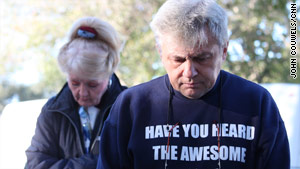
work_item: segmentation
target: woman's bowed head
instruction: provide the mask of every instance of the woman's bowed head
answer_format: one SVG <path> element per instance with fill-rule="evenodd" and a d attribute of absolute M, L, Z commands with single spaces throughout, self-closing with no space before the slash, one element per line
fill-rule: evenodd
<path fill-rule="evenodd" d="M 69 41 L 61 49 L 58 56 L 58 62 L 61 69 L 67 76 L 68 85 L 72 92 L 74 98 L 78 104 L 85 107 L 92 106 L 99 104 L 103 95 L 109 86 L 109 81 L 119 62 L 119 58 L 121 47 L 121 42 L 117 33 L 113 27 L 106 22 L 94 17 L 86 17 L 80 19 L 74 23 L 69 35 Z"/>

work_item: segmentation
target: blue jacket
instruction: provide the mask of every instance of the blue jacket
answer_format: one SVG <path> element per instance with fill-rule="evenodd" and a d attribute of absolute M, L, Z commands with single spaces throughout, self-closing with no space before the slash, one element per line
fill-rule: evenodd
<path fill-rule="evenodd" d="M 26 150 L 27 160 L 26 169 L 65 169 L 69 168 L 76 169 L 89 169 L 96 168 L 99 152 L 99 136 L 101 132 L 104 121 L 97 119 L 95 124 L 95 128 L 92 135 L 92 138 L 89 155 L 84 153 L 84 145 L 80 120 L 78 113 L 79 104 L 74 99 L 70 90 L 67 84 L 65 84 L 62 90 L 54 97 L 50 99 L 44 106 L 37 122 L 35 134 L 32 139 L 30 147 Z M 120 83 L 116 75 L 112 75 L 112 85 L 103 96 L 99 105 L 97 105 L 100 109 L 100 113 L 104 113 L 105 119 L 108 115 L 111 106 L 121 91 L 125 89 Z"/>
<path fill-rule="evenodd" d="M 99 159 L 98 169 L 160 169 L 166 167 L 172 169 L 217 169 L 220 159 L 221 169 L 290 169 L 290 161 L 289 146 L 285 127 L 275 103 L 268 91 L 256 84 L 222 70 L 214 87 L 206 94 L 198 99 L 192 100 L 185 97 L 178 92 L 172 89 L 167 75 L 161 77 L 140 85 L 131 88 L 122 93 L 117 99 L 105 124 L 101 136 L 101 155 Z"/>

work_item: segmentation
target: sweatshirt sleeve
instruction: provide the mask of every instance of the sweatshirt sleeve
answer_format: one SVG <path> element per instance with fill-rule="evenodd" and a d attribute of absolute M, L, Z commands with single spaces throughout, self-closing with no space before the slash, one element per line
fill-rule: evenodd
<path fill-rule="evenodd" d="M 53 123 L 53 121 L 45 111 L 46 111 L 44 107 L 37 121 L 36 129 L 35 134 L 32 139 L 30 147 L 26 150 L 27 162 L 25 168 L 28 169 L 59 169 L 57 168 L 63 169 L 67 168 L 78 169 L 84 169 L 88 168 L 90 169 L 95 168 L 97 164 L 97 160 L 98 156 L 89 155 L 89 154 L 78 157 L 71 158 L 65 159 L 59 157 L 60 146 L 59 148 L 58 143 L 58 134 L 54 131 L 58 131 L 57 127 Z"/>
<path fill-rule="evenodd" d="M 278 109 L 273 99 L 268 92 L 267 96 L 262 103 L 261 131 L 259 140 L 258 145 L 257 153 L 256 157 L 258 158 L 257 163 L 257 169 L 272 169 L 276 168 L 285 169 L 290 169 L 290 155 L 288 138 L 283 120 L 282 120 Z"/>
<path fill-rule="evenodd" d="M 124 99 L 123 92 L 118 98 L 112 108 L 108 118 L 105 123 L 101 134 L 100 149 L 100 157 L 99 157 L 97 169 L 131 169 L 135 167 L 133 167 L 131 157 L 129 152 L 127 149 L 130 135 L 131 131 L 131 125 L 132 125 L 129 107 L 129 103 L 127 103 L 128 99 Z"/>

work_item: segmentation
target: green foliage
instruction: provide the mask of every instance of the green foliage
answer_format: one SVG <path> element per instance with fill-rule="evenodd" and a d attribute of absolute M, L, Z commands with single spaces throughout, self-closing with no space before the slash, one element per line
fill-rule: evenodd
<path fill-rule="evenodd" d="M 5 81 L 1 83 L 0 88 L 1 93 L 0 96 L 1 103 L 0 104 L 0 110 L 1 111 L 2 111 L 5 105 L 11 102 L 11 101 L 20 100 L 30 100 L 39 99 L 43 97 L 43 93 L 39 91 L 35 91 L 34 88 L 34 86 L 30 87 L 23 85 L 15 85 Z M 0 114 L 1 116 L 1 112 L 0 111 Z"/>
<path fill-rule="evenodd" d="M 230 1 L 218 1 L 228 10 L 229 16 L 229 29 L 231 32 L 230 43 L 234 41 L 238 41 L 242 48 L 242 52 L 237 53 L 241 55 L 237 61 L 233 61 L 232 51 L 229 53 L 225 67 L 228 70 L 247 79 L 260 83 L 283 82 L 296 83 L 300 83 L 299 77 L 295 80 L 290 77 L 289 68 L 290 67 L 289 62 L 290 54 L 289 47 L 289 5 L 289 1 L 285 0 L 279 0 L 275 1 L 271 0 L 259 1 L 244 1 L 232 0 Z M 284 32 L 277 32 L 282 30 Z M 299 71 L 299 65 L 298 67 L 298 73 Z"/>
<path fill-rule="evenodd" d="M 113 13 L 117 14 L 109 16 L 110 20 L 116 22 L 117 28 L 124 37 L 125 44 L 124 49 L 121 55 L 121 62 L 118 73 L 121 79 L 129 86 L 135 85 L 149 80 L 157 76 L 164 74 L 164 70 L 160 62 L 160 58 L 155 48 L 155 43 L 153 34 L 150 29 L 149 24 L 151 20 L 153 15 L 164 1 L 160 0 L 155 1 L 145 0 L 135 1 L 137 0 L 118 1 L 116 0 L 111 2 L 109 7 Z"/>
<path fill-rule="evenodd" d="M 153 34 L 150 29 L 149 24 L 154 14 L 165 0 L 89 0 L 83 1 L 77 0 L 69 1 L 53 0 L 29 0 L 25 1 L 11 0 L 0 0 L 0 58 L 1 62 L 0 71 L 0 110 L 15 96 L 20 100 L 26 100 L 40 98 L 47 98 L 57 93 L 65 82 L 65 78 L 57 66 L 56 59 L 59 49 L 64 43 L 68 31 L 73 22 L 82 16 L 95 16 L 110 22 L 120 33 L 124 41 L 124 49 L 121 55 L 121 61 L 117 73 L 124 84 L 130 86 L 138 84 L 164 74 L 165 72 L 155 47 Z M 279 82 L 300 83 L 299 77 L 295 80 L 289 76 L 289 51 L 289 2 L 285 0 L 267 0 L 263 1 L 251 0 L 244 1 L 240 0 L 229 0 L 223 1 L 217 0 L 227 11 L 229 16 L 230 45 L 232 49 L 228 54 L 227 61 L 223 68 L 247 79 L 260 83 Z M 10 80 L 13 73 L 24 70 L 24 65 L 29 62 L 39 74 L 38 82 L 27 86 Z M 25 78 L 31 79 L 32 73 Z M 299 63 L 298 65 L 298 76 L 299 74 Z"/>

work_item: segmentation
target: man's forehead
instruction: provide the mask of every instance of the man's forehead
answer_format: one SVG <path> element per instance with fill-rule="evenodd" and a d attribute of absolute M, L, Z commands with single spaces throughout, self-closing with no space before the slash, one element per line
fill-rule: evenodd
<path fill-rule="evenodd" d="M 178 36 L 171 34 L 167 34 L 163 36 L 161 36 L 160 41 L 165 44 L 162 44 L 168 46 L 168 48 L 172 48 L 172 47 L 176 48 L 178 47 L 190 50 L 197 50 L 203 48 L 204 48 L 211 45 L 216 44 L 218 45 L 218 41 L 214 38 L 213 37 L 208 35 L 209 36 L 205 37 L 205 40 L 199 40 L 199 41 L 195 43 L 192 41 L 182 39 Z M 169 46 L 172 45 L 174 46 Z"/>
<path fill-rule="evenodd" d="M 167 53 L 168 55 L 180 57 L 193 56 L 200 54 L 204 52 L 210 52 L 217 47 L 219 46 L 215 44 L 207 44 L 199 46 L 200 45 L 192 46 L 193 47 L 182 44 L 178 43 L 173 43 L 174 41 L 169 42 L 171 43 L 165 43 L 164 45 L 168 46 L 162 49 L 164 50 L 168 50 L 163 52 Z"/>

